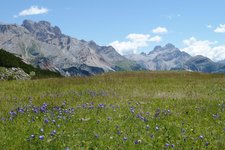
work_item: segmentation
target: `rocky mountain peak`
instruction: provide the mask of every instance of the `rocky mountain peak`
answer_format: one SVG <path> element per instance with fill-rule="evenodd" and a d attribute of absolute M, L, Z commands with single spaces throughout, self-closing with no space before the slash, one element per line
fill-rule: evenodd
<path fill-rule="evenodd" d="M 7 33 L 11 33 L 19 36 L 20 35 L 23 33 L 27 33 L 28 32 L 23 29 L 25 28 L 22 28 L 22 27 L 15 24 L 0 24 L 0 33 L 4 33 L 2 34 Z"/>
<path fill-rule="evenodd" d="M 47 21 L 39 21 L 37 24 L 41 26 L 50 27 L 51 27 L 51 23 Z"/>
<path fill-rule="evenodd" d="M 155 46 L 155 48 L 151 51 L 150 51 L 148 55 L 150 55 L 154 53 L 156 53 L 163 52 L 163 53 L 167 52 L 180 51 L 178 48 L 176 48 L 173 44 L 169 43 L 164 46 L 165 47 L 159 46 Z"/>
<path fill-rule="evenodd" d="M 22 24 L 23 28 L 24 27 L 30 32 L 38 38 L 38 40 L 44 41 L 55 38 L 60 38 L 62 35 L 60 28 L 56 26 L 54 27 L 50 25 L 52 24 L 47 21 L 44 21 L 34 22 L 30 20 L 24 20 Z"/>
<path fill-rule="evenodd" d="M 173 44 L 169 43 L 165 45 L 164 48 L 165 49 L 172 49 L 176 48 Z"/>
<path fill-rule="evenodd" d="M 153 50 L 154 51 L 161 51 L 162 47 L 160 46 L 155 46 Z"/>
<path fill-rule="evenodd" d="M 22 26 L 29 30 L 30 32 L 34 32 L 34 28 L 37 30 L 45 30 L 43 29 L 48 30 L 51 28 L 51 24 L 49 22 L 45 21 L 33 22 L 35 21 L 29 20 L 24 20 L 22 24 Z"/>

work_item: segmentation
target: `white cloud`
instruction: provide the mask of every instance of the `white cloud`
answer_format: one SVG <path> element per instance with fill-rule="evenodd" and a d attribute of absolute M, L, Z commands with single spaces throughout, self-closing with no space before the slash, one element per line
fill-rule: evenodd
<path fill-rule="evenodd" d="M 205 26 L 207 27 L 206 28 L 210 29 L 214 27 L 210 24 L 209 24 Z"/>
<path fill-rule="evenodd" d="M 157 36 L 152 37 L 148 40 L 150 41 L 153 42 L 160 42 L 162 38 L 161 37 L 157 35 Z"/>
<path fill-rule="evenodd" d="M 200 55 L 206 56 L 207 57 L 213 60 L 213 61 L 217 61 L 225 59 L 225 45 L 217 45 L 216 46 L 217 42 L 213 42 L 206 40 L 198 40 L 194 37 L 191 37 L 191 38 L 184 40 L 183 43 L 184 43 L 186 47 L 182 49 L 181 50 L 186 52 L 193 56 Z"/>
<path fill-rule="evenodd" d="M 168 33 L 166 32 L 168 32 L 167 28 L 163 27 L 158 27 L 152 30 L 152 32 L 156 34 Z"/>
<path fill-rule="evenodd" d="M 31 6 L 31 7 L 22 11 L 17 15 L 13 16 L 16 18 L 17 17 L 23 16 L 36 15 L 43 14 L 47 14 L 49 11 L 47 8 L 35 6 Z"/>
<path fill-rule="evenodd" d="M 220 24 L 214 31 L 214 32 L 219 33 L 225 33 L 225 24 Z"/>
<path fill-rule="evenodd" d="M 126 39 L 130 40 L 134 42 L 144 42 L 149 41 L 147 40 L 151 37 L 150 36 L 149 34 L 138 34 L 132 33 L 134 34 L 130 34 L 126 36 Z"/>
<path fill-rule="evenodd" d="M 161 41 L 161 37 L 160 36 L 156 36 L 152 37 L 148 34 L 137 34 L 133 33 L 126 36 L 127 41 L 119 42 L 120 41 L 115 41 L 109 44 L 110 45 L 114 47 L 119 53 L 123 55 L 124 54 L 129 54 L 136 53 L 140 52 L 138 50 L 141 48 L 149 46 L 150 42 L 159 42 Z"/>

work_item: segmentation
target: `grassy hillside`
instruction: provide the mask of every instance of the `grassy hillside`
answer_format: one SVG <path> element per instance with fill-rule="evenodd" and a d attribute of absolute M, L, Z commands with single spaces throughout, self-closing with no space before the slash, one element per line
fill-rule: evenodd
<path fill-rule="evenodd" d="M 62 76 L 58 73 L 47 70 L 42 70 L 38 68 L 35 68 L 31 65 L 29 65 L 25 63 L 18 57 L 17 57 L 10 53 L 2 49 L 0 49 L 0 66 L 3 67 L 9 68 L 12 67 L 18 67 L 22 69 L 27 73 L 30 74 L 30 72 L 34 71 L 36 75 L 35 76 L 34 78 L 39 78 L 54 77 L 58 77 Z"/>
<path fill-rule="evenodd" d="M 61 78 L 24 81 L 0 82 L 0 118 L 3 118 L 0 122 L 0 145 L 6 149 L 98 149 L 207 149 L 225 149 L 225 115 L 224 111 L 225 107 L 225 76 L 223 75 L 182 72 L 119 72 L 90 77 L 78 78 Z"/>

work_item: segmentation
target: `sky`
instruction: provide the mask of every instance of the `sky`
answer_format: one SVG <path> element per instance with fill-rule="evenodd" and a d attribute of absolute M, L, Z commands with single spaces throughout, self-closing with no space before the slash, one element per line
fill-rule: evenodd
<path fill-rule="evenodd" d="M 181 50 L 185 51 L 194 56 L 197 55 L 203 55 L 208 57 L 215 61 L 225 59 L 225 1 L 223 0 L 139 0 L 9 0 L 1 2 L 0 17 L 0 22 L 12 24 L 10 23 L 22 24 L 24 19 L 29 19 L 35 21 L 45 20 L 50 22 L 54 26 L 58 26 L 64 34 L 66 34 L 78 39 L 83 39 L 87 41 L 93 40 L 100 45 L 111 45 L 122 55 L 144 52 L 148 53 L 150 51 L 157 45 L 164 45 L 168 43 L 172 43 Z"/>

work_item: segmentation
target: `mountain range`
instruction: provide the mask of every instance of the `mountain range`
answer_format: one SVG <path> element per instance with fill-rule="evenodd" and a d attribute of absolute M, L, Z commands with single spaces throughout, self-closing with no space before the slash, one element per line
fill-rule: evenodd
<path fill-rule="evenodd" d="M 164 46 L 165 47 L 157 46 L 151 51 L 147 54 L 146 53 L 126 55 L 128 56 L 126 56 L 128 59 L 136 61 L 137 63 L 141 65 L 148 70 L 183 70 L 200 72 L 213 73 L 225 73 L 225 65 L 222 61 L 220 62 L 214 62 L 208 58 L 201 55 L 193 56 L 192 56 L 185 52 L 180 51 L 180 50 L 173 45 L 169 43 Z"/>
<path fill-rule="evenodd" d="M 78 40 L 78 39 L 71 37 L 62 33 L 59 27 L 53 26 L 48 21 L 42 21 L 36 22 L 29 20 L 24 20 L 22 25 L 12 24 L 0 24 L 0 48 L 1 48 L 21 58 L 25 62 L 39 68 L 54 71 L 66 76 L 79 76 L 99 74 L 104 72 L 128 70 L 184 70 L 214 73 L 225 73 L 225 66 L 223 62 L 217 63 L 203 56 L 197 56 L 193 57 L 186 52 L 182 52 L 172 44 L 168 44 L 163 47 L 157 46 L 147 54 L 145 53 L 122 56 L 111 46 L 99 46 L 93 41 Z"/>
<path fill-rule="evenodd" d="M 109 46 L 98 46 L 95 42 L 91 41 L 88 42 L 83 40 L 79 40 L 66 35 L 62 34 L 60 29 L 56 26 L 53 27 L 49 22 L 45 21 L 34 22 L 30 20 L 24 20 L 22 25 L 10 24 L 4 24 L 0 25 L 0 48 L 1 48 L 22 58 L 26 62 L 43 69 L 47 69 L 60 72 L 62 75 L 69 76 L 80 75 L 78 76 L 96 74 L 110 71 L 125 70 L 136 70 L 143 69 L 134 61 L 132 61 L 120 55 L 113 47 Z"/>

